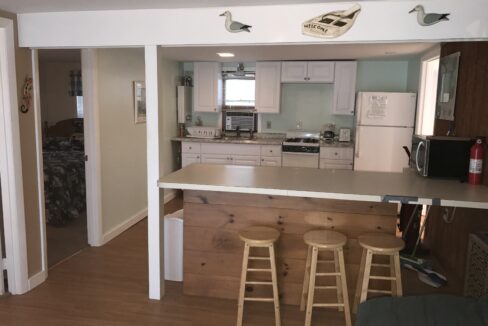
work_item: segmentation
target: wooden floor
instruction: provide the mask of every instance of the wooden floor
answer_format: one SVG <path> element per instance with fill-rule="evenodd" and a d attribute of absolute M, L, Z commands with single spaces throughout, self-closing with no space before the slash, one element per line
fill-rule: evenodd
<path fill-rule="evenodd" d="M 36 289 L 22 296 L 7 296 L 0 299 L 0 325 L 172 325 L 235 325 L 237 309 L 236 300 L 212 299 L 182 295 L 182 287 L 180 283 L 167 282 L 167 294 L 162 301 L 152 301 L 148 299 L 147 263 L 147 223 L 145 219 L 102 248 L 87 248 L 71 258 L 59 264 L 49 271 L 48 280 Z M 273 305 L 266 303 L 246 303 L 244 315 L 244 325 L 274 325 Z M 314 315 L 314 325 L 344 325 L 343 314 L 333 310 L 318 310 Z M 295 306 L 282 305 L 282 325 L 304 325 L 304 314 Z M 403 271 L 405 293 L 426 293 L 433 292 L 430 288 L 417 281 L 414 273 Z M 181 199 L 169 203 L 166 212 L 178 209 L 181 205 Z M 451 290 L 447 288 L 441 291 Z"/>

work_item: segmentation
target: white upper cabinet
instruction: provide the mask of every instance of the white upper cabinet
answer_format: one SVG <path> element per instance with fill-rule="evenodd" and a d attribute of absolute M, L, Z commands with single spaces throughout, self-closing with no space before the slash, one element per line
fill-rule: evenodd
<path fill-rule="evenodd" d="M 333 114 L 342 115 L 354 115 L 356 84 L 357 62 L 336 62 L 335 67 L 335 76 L 333 100 L 332 111 Z"/>
<path fill-rule="evenodd" d="M 281 81 L 284 83 L 330 83 L 334 82 L 334 62 L 326 61 L 313 61 L 309 62 L 303 61 L 286 61 L 282 63 L 282 74 Z"/>
<path fill-rule="evenodd" d="M 255 90 L 255 108 L 258 113 L 279 113 L 280 109 L 281 72 L 281 62 L 257 62 L 256 65 Z"/>
<path fill-rule="evenodd" d="M 194 74 L 193 78 L 194 82 L 194 111 L 199 112 L 216 112 L 220 111 L 222 104 L 223 89 L 222 84 L 222 77 L 221 64 L 217 62 L 194 62 Z"/>

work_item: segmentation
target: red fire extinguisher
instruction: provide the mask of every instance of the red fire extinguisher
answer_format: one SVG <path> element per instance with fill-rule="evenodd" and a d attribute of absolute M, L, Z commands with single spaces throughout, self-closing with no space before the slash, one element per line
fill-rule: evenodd
<path fill-rule="evenodd" d="M 477 137 L 476 142 L 470 149 L 470 158 L 469 171 L 468 180 L 469 184 L 477 185 L 481 183 L 484 152 L 483 140 L 481 137 Z"/>

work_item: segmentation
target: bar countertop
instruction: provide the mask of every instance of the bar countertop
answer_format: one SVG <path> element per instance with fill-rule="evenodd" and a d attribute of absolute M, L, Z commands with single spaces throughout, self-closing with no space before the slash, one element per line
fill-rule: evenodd
<path fill-rule="evenodd" d="M 251 193 L 282 196 L 335 199 L 377 202 L 391 202 L 400 201 L 405 203 L 488 209 L 488 187 L 481 185 L 474 186 L 454 180 L 433 179 L 421 177 L 409 170 L 399 173 L 371 172 L 340 170 L 276 167 L 260 167 L 202 164 L 193 164 L 182 169 L 165 176 L 158 181 L 159 187 L 164 188 L 190 190 L 219 191 L 241 193 Z"/>

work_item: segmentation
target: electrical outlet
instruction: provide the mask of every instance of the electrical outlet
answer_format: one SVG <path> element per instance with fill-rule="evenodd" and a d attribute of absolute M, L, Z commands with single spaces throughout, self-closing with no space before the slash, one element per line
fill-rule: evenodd
<path fill-rule="evenodd" d="M 271 121 L 267 121 L 266 124 L 266 128 L 269 129 L 271 128 Z"/>

